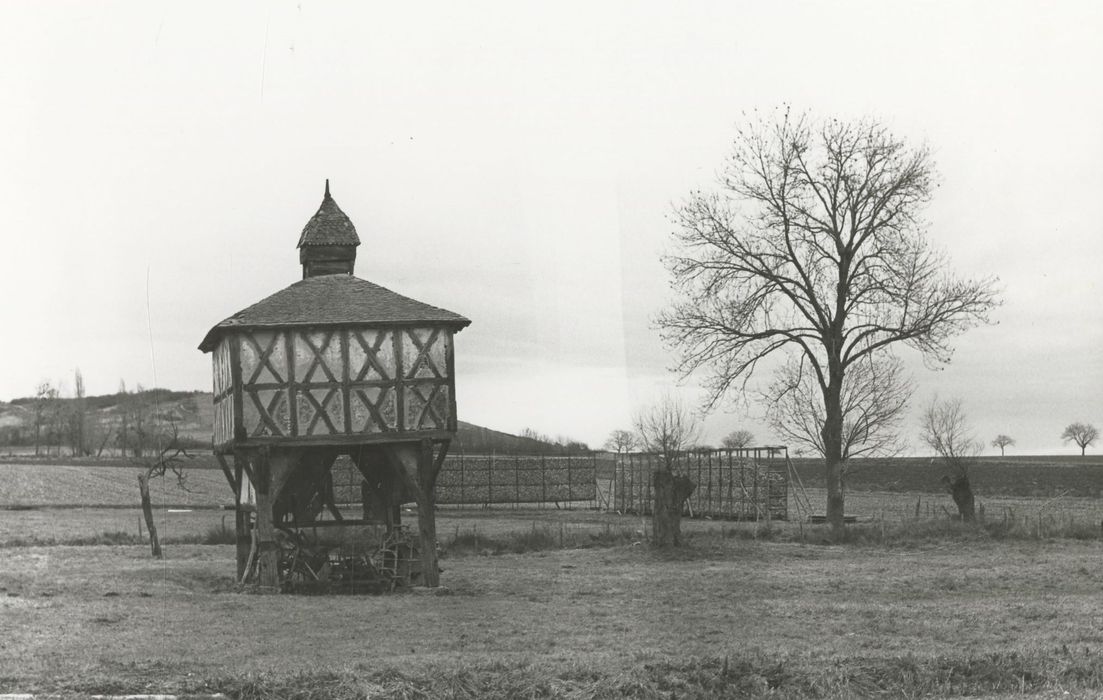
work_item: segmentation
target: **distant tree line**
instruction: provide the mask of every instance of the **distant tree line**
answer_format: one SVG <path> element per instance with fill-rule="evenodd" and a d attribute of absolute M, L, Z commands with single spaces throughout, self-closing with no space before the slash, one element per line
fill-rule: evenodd
<path fill-rule="evenodd" d="M 9 404 L 21 407 L 29 413 L 28 420 L 17 426 L 6 426 L 0 433 L 0 445 L 9 446 L 32 447 L 36 456 L 56 456 L 99 457 L 107 455 L 141 457 L 158 450 L 170 432 L 169 427 L 183 421 L 184 417 L 171 405 L 202 394 L 198 391 L 184 392 L 162 389 L 145 389 L 139 384 L 134 392 L 128 391 L 123 381 L 115 394 L 87 397 L 83 376 L 79 368 L 74 371 L 72 396 L 65 396 L 65 388 L 59 383 L 44 380 L 38 384 L 33 396 L 14 399 Z M 177 437 L 176 442 L 191 447 L 209 447 L 209 441 Z"/>

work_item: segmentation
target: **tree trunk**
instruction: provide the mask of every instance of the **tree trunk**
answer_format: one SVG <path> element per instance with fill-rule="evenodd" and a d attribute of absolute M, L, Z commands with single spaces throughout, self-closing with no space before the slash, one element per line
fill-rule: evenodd
<path fill-rule="evenodd" d="M 149 475 L 145 473 L 140 473 L 138 477 L 141 499 L 141 505 L 145 522 L 150 536 L 151 553 L 154 558 L 162 558 L 162 552 L 153 515 L 151 501 L 149 491 Z"/>
<path fill-rule="evenodd" d="M 675 476 L 670 470 L 659 469 L 653 473 L 654 502 L 653 506 L 652 543 L 654 547 L 680 547 L 680 523 L 684 501 L 694 492 L 695 484 L 686 476 Z"/>
<path fill-rule="evenodd" d="M 842 452 L 842 431 L 843 423 L 841 403 L 841 379 L 837 383 L 833 382 L 825 393 L 825 420 L 821 435 L 823 439 L 825 463 L 825 477 L 827 492 L 826 519 L 835 538 L 840 538 L 845 532 L 844 508 L 845 510 L 843 472 L 845 464 Z"/>

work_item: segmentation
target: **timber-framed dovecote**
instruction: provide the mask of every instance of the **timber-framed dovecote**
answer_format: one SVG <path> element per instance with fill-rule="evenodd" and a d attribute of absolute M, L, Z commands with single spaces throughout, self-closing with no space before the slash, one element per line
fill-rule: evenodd
<path fill-rule="evenodd" d="M 422 583 L 438 585 L 433 508 L 435 479 L 457 428 L 453 336 L 471 322 L 461 315 L 407 297 L 353 275 L 359 237 L 353 224 L 331 196 L 327 180 L 323 202 L 303 230 L 298 243 L 303 279 L 236 313 L 211 328 L 198 348 L 213 357 L 214 421 L 213 445 L 234 491 L 238 514 L 238 576 L 252 578 L 266 588 L 281 586 L 276 529 L 315 525 L 325 509 L 338 522 L 350 521 L 332 501 L 329 471 L 337 457 L 348 454 L 365 478 L 363 517 L 349 524 L 380 523 L 386 527 L 397 527 L 399 505 L 414 501 L 418 507 Z"/>

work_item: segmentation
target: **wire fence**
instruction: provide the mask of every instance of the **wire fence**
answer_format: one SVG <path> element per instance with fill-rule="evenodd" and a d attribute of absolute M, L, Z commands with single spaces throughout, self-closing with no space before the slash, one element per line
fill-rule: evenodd
<path fill-rule="evenodd" d="M 437 477 L 435 492 L 436 504 L 461 507 L 544 507 L 612 510 L 623 513 L 650 514 L 653 502 L 652 473 L 663 465 L 660 455 L 644 453 L 569 455 L 468 455 L 448 454 Z M 785 448 L 752 448 L 740 450 L 720 450 L 679 454 L 672 465 L 675 472 L 689 477 L 696 486 L 686 505 L 687 516 L 758 520 L 789 519 L 789 473 Z M 332 468 L 335 497 L 338 503 L 360 502 L 362 477 L 352 462 L 342 457 Z"/>

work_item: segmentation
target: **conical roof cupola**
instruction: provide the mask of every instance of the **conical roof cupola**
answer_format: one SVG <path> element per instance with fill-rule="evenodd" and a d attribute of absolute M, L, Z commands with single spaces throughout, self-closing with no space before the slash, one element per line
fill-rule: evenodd
<path fill-rule="evenodd" d="M 304 227 L 297 246 L 300 251 L 300 261 L 303 267 L 303 278 L 331 274 L 353 274 L 356 255 L 356 248 L 360 243 L 354 225 L 332 197 L 327 178 L 325 193 L 319 209 Z"/>

